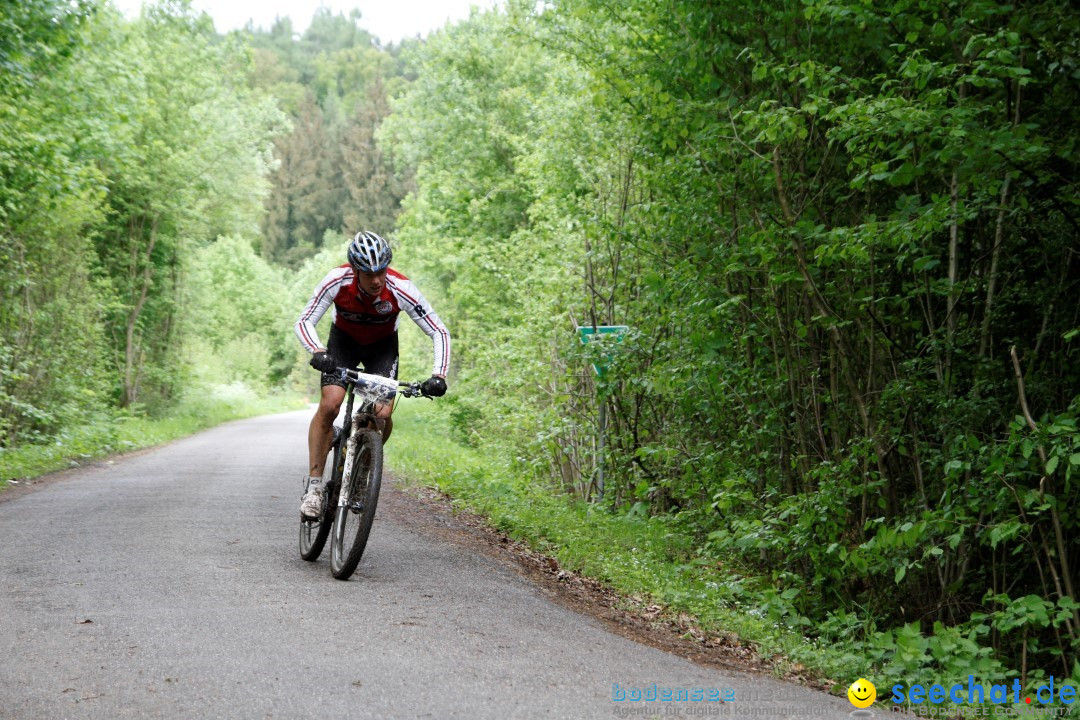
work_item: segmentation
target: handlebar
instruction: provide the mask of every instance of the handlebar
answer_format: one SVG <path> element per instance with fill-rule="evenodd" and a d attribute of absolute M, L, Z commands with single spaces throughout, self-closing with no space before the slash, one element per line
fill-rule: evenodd
<path fill-rule="evenodd" d="M 399 384 L 399 393 L 405 397 L 427 397 L 430 399 L 434 399 L 424 394 L 421 388 L 421 382 L 417 381 L 417 382 Z"/>
<path fill-rule="evenodd" d="M 374 375 L 343 367 L 339 367 L 334 374 L 341 380 L 354 385 L 360 389 L 362 393 L 377 402 L 390 402 L 396 393 L 410 398 L 417 397 L 431 397 L 424 394 L 421 388 L 421 381 L 406 383 L 382 376 Z"/>

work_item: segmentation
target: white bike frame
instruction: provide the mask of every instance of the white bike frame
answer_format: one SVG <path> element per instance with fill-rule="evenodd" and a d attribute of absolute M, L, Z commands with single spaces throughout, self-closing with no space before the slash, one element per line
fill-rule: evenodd
<path fill-rule="evenodd" d="M 349 373 L 349 378 L 354 384 L 354 393 L 361 401 L 351 420 L 350 434 L 346 442 L 346 450 L 337 507 L 342 509 L 347 503 L 352 469 L 357 453 L 357 446 L 360 430 L 366 427 L 364 415 L 374 415 L 377 404 L 392 403 L 398 391 L 398 382 L 391 378 L 356 371 Z"/>

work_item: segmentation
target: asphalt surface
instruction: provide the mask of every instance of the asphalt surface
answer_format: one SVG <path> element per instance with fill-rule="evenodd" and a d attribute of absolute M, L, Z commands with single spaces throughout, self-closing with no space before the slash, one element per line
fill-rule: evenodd
<path fill-rule="evenodd" d="M 316 564 L 302 561 L 297 552 L 299 479 L 306 464 L 305 435 L 310 413 L 304 411 L 231 423 L 155 450 L 73 471 L 0 505 L 0 718 L 341 718 L 848 717 L 853 709 L 847 701 L 764 677 L 710 669 L 610 633 L 597 621 L 562 607 L 503 563 L 410 526 L 381 505 L 364 559 L 350 582 L 331 578 L 327 553 Z M 656 691 L 701 688 L 703 700 L 696 702 L 634 700 L 636 690 L 649 697 Z M 709 692 L 735 698 L 726 702 L 708 701 Z"/>

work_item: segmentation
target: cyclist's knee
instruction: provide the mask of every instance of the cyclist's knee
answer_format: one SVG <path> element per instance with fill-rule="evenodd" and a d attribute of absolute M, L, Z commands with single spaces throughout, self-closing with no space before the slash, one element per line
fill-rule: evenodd
<path fill-rule="evenodd" d="M 317 414 L 332 421 L 337 415 L 345 395 L 345 390 L 336 386 L 323 386 L 322 393 Z"/>

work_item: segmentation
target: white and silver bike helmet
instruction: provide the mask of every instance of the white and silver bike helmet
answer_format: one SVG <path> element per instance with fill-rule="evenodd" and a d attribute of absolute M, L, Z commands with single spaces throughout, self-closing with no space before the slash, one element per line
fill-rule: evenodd
<path fill-rule="evenodd" d="M 376 273 L 380 272 L 388 267 L 392 258 L 392 251 L 387 241 L 375 233 L 362 230 L 355 235 L 349 246 L 347 254 L 349 264 L 358 272 L 367 272 Z"/>

